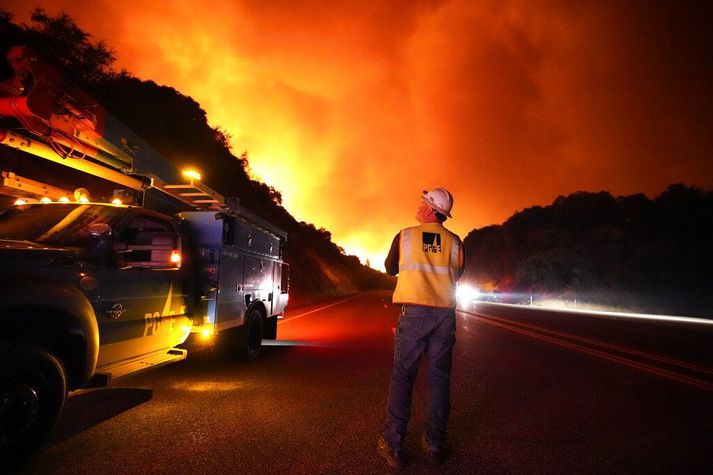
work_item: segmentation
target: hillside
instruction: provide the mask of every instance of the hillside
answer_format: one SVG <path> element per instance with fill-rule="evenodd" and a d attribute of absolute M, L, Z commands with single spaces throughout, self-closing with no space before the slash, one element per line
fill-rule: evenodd
<path fill-rule="evenodd" d="M 463 279 L 484 289 L 502 291 L 508 300 L 515 302 L 526 301 L 531 294 L 535 300 L 553 299 L 583 305 L 666 314 L 713 316 L 713 199 L 713 192 L 675 184 L 652 200 L 641 194 L 616 198 L 606 192 L 593 193 L 579 192 L 556 199 L 550 206 L 529 208 L 515 214 L 502 225 L 473 230 L 465 239 L 468 268 Z"/>
<path fill-rule="evenodd" d="M 246 170 L 249 158 L 247 152 L 236 156 L 231 150 L 228 136 L 219 128 L 209 126 L 205 112 L 196 101 L 169 87 L 158 85 L 151 81 L 141 81 L 125 71 L 116 71 L 112 66 L 114 58 L 110 49 L 101 42 L 95 42 L 67 16 L 49 17 L 41 10 L 35 10 L 30 25 L 18 26 L 9 14 L 0 14 L 0 53 L 3 59 L 0 71 L 0 80 L 13 74 L 3 58 L 10 46 L 26 44 L 57 66 L 64 74 L 94 97 L 108 110 L 153 146 L 179 168 L 189 164 L 199 167 L 207 184 L 226 196 L 238 196 L 244 205 L 288 232 L 289 238 L 285 250 L 285 259 L 290 265 L 292 302 L 328 295 L 340 295 L 378 288 L 393 286 L 391 278 L 360 264 L 356 256 L 347 256 L 331 239 L 331 233 L 308 223 L 296 221 L 282 205 L 279 191 L 250 178 Z M 56 181 L 67 170 L 56 170 L 46 163 L 38 164 L 22 153 L 6 147 L 0 147 L 0 159 L 4 168 L 21 174 L 25 172 L 41 180 L 43 173 Z M 12 127 L 18 124 L 3 124 Z"/>

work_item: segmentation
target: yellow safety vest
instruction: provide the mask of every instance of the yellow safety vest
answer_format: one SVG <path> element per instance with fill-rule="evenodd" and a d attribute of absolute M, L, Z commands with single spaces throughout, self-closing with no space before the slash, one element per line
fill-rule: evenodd
<path fill-rule="evenodd" d="M 456 308 L 456 286 L 457 274 L 463 262 L 462 244 L 458 236 L 448 230 L 439 223 L 427 223 L 417 226 L 403 229 L 400 233 L 399 256 L 399 273 L 396 288 L 393 295 L 393 303 L 411 304 L 447 308 Z"/>

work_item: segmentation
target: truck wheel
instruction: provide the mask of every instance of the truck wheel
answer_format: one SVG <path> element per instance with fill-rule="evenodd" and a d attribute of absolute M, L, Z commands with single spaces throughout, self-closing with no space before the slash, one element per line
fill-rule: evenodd
<path fill-rule="evenodd" d="M 20 348 L 14 345 L 0 344 L 0 460 L 12 466 L 20 464 L 40 449 L 51 433 L 62 409 L 67 392 L 66 374 L 60 361 L 50 353 L 39 348 L 29 346 Z"/>
<path fill-rule="evenodd" d="M 256 309 L 252 309 L 246 316 L 245 321 L 238 334 L 238 355 L 242 360 L 251 361 L 257 358 L 260 352 L 262 340 L 263 320 L 261 312 Z"/>

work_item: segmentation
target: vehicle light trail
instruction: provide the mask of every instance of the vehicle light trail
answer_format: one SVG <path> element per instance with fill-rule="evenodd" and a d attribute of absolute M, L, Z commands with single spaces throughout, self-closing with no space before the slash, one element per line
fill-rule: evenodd
<path fill-rule="evenodd" d="M 657 321 L 677 323 L 692 323 L 713 326 L 713 319 L 708 319 L 692 317 L 634 313 L 620 312 L 602 311 L 559 308 L 551 308 L 527 306 L 528 310 L 547 312 L 555 310 L 559 313 L 580 314 L 598 316 L 604 316 L 627 319 L 636 319 Z M 525 308 L 523 305 L 498 303 L 497 305 L 519 309 Z M 488 302 L 489 305 L 496 305 L 496 303 Z"/>

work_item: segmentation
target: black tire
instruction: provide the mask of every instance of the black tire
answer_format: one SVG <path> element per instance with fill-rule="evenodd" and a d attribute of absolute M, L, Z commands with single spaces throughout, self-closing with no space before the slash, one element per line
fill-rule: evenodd
<path fill-rule="evenodd" d="M 63 407 L 67 391 L 67 378 L 62 363 L 48 351 L 28 345 L 0 344 L 0 466 L 16 467 L 22 464 L 40 449 L 50 436 Z"/>
<path fill-rule="evenodd" d="M 261 350 L 263 330 L 263 318 L 260 310 L 253 308 L 246 316 L 243 326 L 239 329 L 237 337 L 237 353 L 239 358 L 246 361 L 251 361 L 257 358 Z"/>

